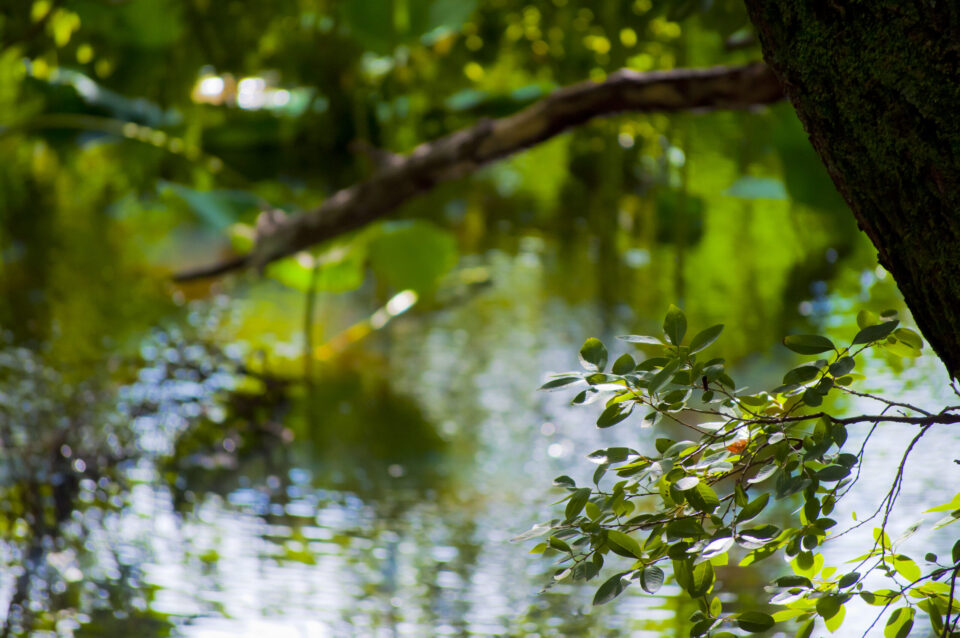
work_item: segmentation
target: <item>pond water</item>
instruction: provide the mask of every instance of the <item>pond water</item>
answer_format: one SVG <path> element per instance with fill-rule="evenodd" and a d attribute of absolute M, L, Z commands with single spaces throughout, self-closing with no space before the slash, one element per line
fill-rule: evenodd
<path fill-rule="evenodd" d="M 681 301 L 694 327 L 723 321 L 728 326 L 717 350 L 731 361 L 739 384 L 772 388 L 795 359 L 776 343 L 786 333 L 815 330 L 852 336 L 858 307 L 904 309 L 890 278 L 877 269 L 868 243 L 838 220 L 809 213 L 787 202 L 719 196 L 705 208 L 697 241 L 677 242 L 597 225 L 597 212 L 578 213 L 571 232 L 535 225 L 500 226 L 468 249 L 441 290 L 376 330 L 363 322 L 391 297 L 372 284 L 351 295 L 319 295 L 310 339 L 325 355 L 304 363 L 304 297 L 271 281 L 246 278 L 205 290 L 171 288 L 151 269 L 138 284 L 119 272 L 137 260 L 86 270 L 64 266 L 37 286 L 23 321 L 8 328 L 2 361 L 3 498 L 0 605 L 5 635 L 68 636 L 684 636 L 691 609 L 669 584 L 656 597 L 630 590 L 613 604 L 591 609 L 592 587 L 557 586 L 542 592 L 554 569 L 511 537 L 556 514 L 553 476 L 587 477 L 593 470 L 584 456 L 595 449 L 616 443 L 648 450 L 654 437 L 629 420 L 607 431 L 594 428 L 596 406 L 573 408 L 563 393 L 536 393 L 547 372 L 576 368 L 576 353 L 584 338 L 655 332 L 667 303 Z M 923 438 L 908 467 L 894 536 L 932 505 L 951 499 L 958 481 L 956 464 L 924 462 L 958 443 L 956 434 L 944 429 Z M 946 406 L 952 396 L 940 363 L 928 353 L 901 371 L 881 357 L 869 359 L 870 387 L 922 406 Z M 861 485 L 836 513 L 841 522 L 874 510 L 913 431 L 888 425 L 871 440 Z M 787 568 L 771 562 L 763 572 L 722 570 L 724 597 L 743 604 L 764 604 L 766 580 Z M 715 155 L 691 156 L 689 170 L 707 194 L 737 175 Z M 907 554 L 948 548 L 926 526 L 903 547 Z M 827 558 L 848 556 L 869 542 L 869 527 L 840 539 Z M 850 608 L 844 635 L 859 635 L 873 619 L 868 608 Z M 851 413 L 877 409 L 862 401 L 838 405 Z M 496 188 L 503 178 L 494 172 L 477 190 Z M 29 321 L 48 321 L 50 330 L 32 330 Z M 355 324 L 369 328 L 333 338 Z M 790 517 L 791 503 L 775 515 Z"/>

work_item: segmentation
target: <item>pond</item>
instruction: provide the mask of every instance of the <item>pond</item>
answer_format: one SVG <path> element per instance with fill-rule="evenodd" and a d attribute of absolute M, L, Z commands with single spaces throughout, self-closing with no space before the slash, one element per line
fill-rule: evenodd
<path fill-rule="evenodd" d="M 124 248 L 125 214 L 112 215 L 104 253 L 88 257 L 79 247 L 26 245 L 44 267 L 23 281 L 5 279 L 8 303 L 0 372 L 0 433 L 3 439 L 0 604 L 5 636 L 685 636 L 691 608 L 669 583 L 656 597 L 632 590 L 611 605 L 591 609 L 592 587 L 551 586 L 552 565 L 510 538 L 557 513 L 555 475 L 590 476 L 589 451 L 614 444 L 651 449 L 653 436 L 629 420 L 607 431 L 594 428 L 596 406 L 571 407 L 565 394 L 536 392 L 548 372 L 576 368 L 576 351 L 588 335 L 612 344 L 621 333 L 655 333 L 667 303 L 682 303 L 694 326 L 727 324 L 717 350 L 731 362 L 739 384 L 772 388 L 795 359 L 777 344 L 784 334 L 817 330 L 852 336 L 859 307 L 904 309 L 890 277 L 878 269 L 870 245 L 844 217 L 815 211 L 777 194 L 729 192 L 745 167 L 717 152 L 715 140 L 671 155 L 689 186 L 681 195 L 701 206 L 687 228 L 656 227 L 656 210 L 646 209 L 639 195 L 609 199 L 609 183 L 564 199 L 532 196 L 499 210 L 491 203 L 522 189 L 530 157 L 489 169 L 460 194 L 444 193 L 434 218 L 447 219 L 459 234 L 462 257 L 436 293 L 415 299 L 370 283 L 350 294 L 318 293 L 308 316 L 306 296 L 255 275 L 208 286 L 174 287 L 161 269 L 210 239 L 197 231 Z M 922 460 L 958 443 L 956 434 L 937 430 L 914 451 L 901 494 L 903 530 L 929 506 L 951 499 L 957 471 Z M 870 359 L 872 388 L 922 406 L 946 406 L 951 394 L 939 361 L 928 353 L 903 370 L 879 356 Z M 835 517 L 846 522 L 877 507 L 912 431 L 888 425 L 871 440 L 862 482 Z M 768 564 L 763 571 L 722 570 L 722 596 L 740 604 L 764 604 L 766 579 L 784 573 L 784 565 Z M 680 121 L 693 138 L 735 136 L 726 115 Z M 845 556 L 871 539 L 868 528 L 842 538 L 827 556 Z M 849 609 L 845 631 L 860 634 L 873 619 L 867 607 Z M 926 526 L 904 545 L 904 551 L 940 550 Z M 851 413 L 876 409 L 861 401 L 840 406 Z M 60 236 L 78 231 L 54 213 Z M 775 516 L 788 517 L 796 503 L 784 503 Z M 479 214 L 484 230 L 467 232 Z"/>

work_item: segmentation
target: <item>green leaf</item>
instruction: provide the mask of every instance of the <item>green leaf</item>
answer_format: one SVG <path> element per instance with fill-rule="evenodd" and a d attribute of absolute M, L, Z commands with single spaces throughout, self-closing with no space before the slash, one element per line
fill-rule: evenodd
<path fill-rule="evenodd" d="M 633 404 L 626 405 L 622 403 L 615 403 L 605 408 L 597 420 L 596 425 L 600 428 L 605 428 L 610 427 L 628 418 L 632 412 Z"/>
<path fill-rule="evenodd" d="M 669 382 L 679 366 L 679 360 L 672 360 L 662 369 L 658 372 L 649 380 L 647 388 L 648 393 L 652 395 L 656 393 Z"/>
<path fill-rule="evenodd" d="M 845 616 L 845 609 L 842 605 L 836 614 L 825 620 L 825 626 L 831 633 L 835 632 L 842 624 Z"/>
<path fill-rule="evenodd" d="M 708 593 L 715 580 L 715 572 L 711 563 L 707 562 L 703 562 L 693 567 L 690 574 L 689 588 L 685 588 L 692 598 L 698 598 Z"/>
<path fill-rule="evenodd" d="M 835 350 L 834 344 L 828 338 L 818 335 L 791 335 L 783 338 L 783 344 L 791 350 L 800 354 L 810 355 Z"/>
<path fill-rule="evenodd" d="M 688 491 L 685 495 L 689 503 L 697 510 L 704 513 L 712 513 L 720 504 L 719 498 L 715 491 L 706 482 L 700 481 L 692 490 Z"/>
<path fill-rule="evenodd" d="M 580 381 L 583 381 L 582 377 L 576 376 L 566 376 L 552 379 L 543 384 L 539 389 L 542 390 L 555 390 Z"/>
<path fill-rule="evenodd" d="M 910 633 L 913 627 L 915 611 L 912 607 L 902 607 L 897 609 L 892 613 L 885 626 L 884 631 L 884 638 L 906 638 Z"/>
<path fill-rule="evenodd" d="M 565 510 L 565 514 L 566 520 L 571 520 L 578 516 L 587 502 L 591 494 L 590 488 L 581 488 L 574 491 L 567 503 Z"/>
<path fill-rule="evenodd" d="M 687 320 L 682 310 L 676 306 L 671 304 L 668 309 L 663 325 L 663 331 L 672 344 L 678 346 L 681 344 L 687 328 Z"/>
<path fill-rule="evenodd" d="M 842 604 L 839 598 L 831 595 L 819 598 L 816 603 L 816 610 L 818 614 L 826 620 L 832 618 L 839 613 L 842 608 Z"/>
<path fill-rule="evenodd" d="M 737 618 L 737 623 L 739 627 L 745 631 L 752 633 L 759 633 L 768 630 L 774 626 L 775 622 L 772 616 L 758 611 L 748 611 L 740 614 Z"/>
<path fill-rule="evenodd" d="M 630 583 L 623 578 L 623 573 L 615 575 L 603 583 L 598 589 L 593 600 L 593 605 L 598 606 L 609 602 L 621 594 Z"/>
<path fill-rule="evenodd" d="M 604 449 L 596 450 L 586 457 L 593 462 L 599 464 L 617 463 L 627 460 L 631 455 L 640 456 L 634 449 L 623 447 L 612 447 Z"/>
<path fill-rule="evenodd" d="M 812 618 L 810 618 L 799 628 L 794 638 L 809 638 L 812 634 L 815 624 L 815 620 Z"/>
<path fill-rule="evenodd" d="M 850 474 L 850 468 L 843 465 L 836 464 L 825 467 L 816 472 L 816 478 L 823 482 L 833 482 L 841 480 Z"/>
<path fill-rule="evenodd" d="M 549 524 L 539 523 L 534 525 L 531 529 L 510 539 L 511 542 L 522 542 L 542 535 L 549 531 L 552 528 Z"/>
<path fill-rule="evenodd" d="M 547 542 L 550 547 L 554 549 L 568 553 L 572 553 L 571 547 L 564 541 L 558 537 L 554 535 L 549 537 Z"/>
<path fill-rule="evenodd" d="M 877 324 L 879 320 L 878 316 L 873 312 L 864 309 L 859 311 L 857 315 L 857 323 L 859 328 L 862 329 Z"/>
<path fill-rule="evenodd" d="M 918 565 L 911 559 L 905 555 L 899 554 L 901 555 L 895 555 L 892 560 L 894 569 L 910 582 L 918 580 L 921 576 L 921 571 Z"/>
<path fill-rule="evenodd" d="M 640 580 L 641 586 L 647 593 L 654 594 L 662 587 L 665 577 L 663 570 L 656 566 L 651 565 L 644 568 L 641 573 Z"/>
<path fill-rule="evenodd" d="M 803 392 L 802 400 L 805 404 L 811 407 L 816 407 L 822 404 L 823 395 L 813 388 L 809 388 Z"/>
<path fill-rule="evenodd" d="M 883 348 L 897 356 L 911 358 L 921 356 L 923 342 L 919 335 L 910 329 L 904 328 L 898 328 L 883 344 Z"/>
<path fill-rule="evenodd" d="M 704 330 L 694 336 L 689 345 L 691 355 L 697 353 L 707 348 L 715 342 L 724 328 L 724 324 L 718 324 Z"/>
<path fill-rule="evenodd" d="M 636 364 L 633 358 L 630 354 L 625 353 L 618 358 L 613 364 L 612 369 L 613 374 L 622 375 L 632 372 L 635 368 Z"/>
<path fill-rule="evenodd" d="M 829 366 L 829 373 L 835 377 L 841 377 L 847 374 L 855 368 L 855 360 L 851 357 L 842 357 L 834 363 Z"/>
<path fill-rule="evenodd" d="M 769 501 L 770 495 L 769 493 L 763 493 L 741 509 L 736 518 L 736 523 L 741 523 L 749 520 L 753 518 L 763 511 Z"/>
<path fill-rule="evenodd" d="M 637 540 L 627 534 L 617 530 L 611 529 L 607 531 L 607 538 L 609 543 L 617 547 L 627 554 L 639 558 L 643 558 L 643 553 Z"/>
<path fill-rule="evenodd" d="M 695 476 L 686 476 L 681 478 L 674 483 L 674 485 L 678 490 L 683 491 L 689 490 L 694 488 L 700 483 L 700 479 Z"/>
<path fill-rule="evenodd" d="M 775 582 L 778 587 L 789 588 L 800 587 L 810 589 L 814 588 L 812 582 L 808 577 L 797 575 L 790 575 L 778 578 Z"/>
<path fill-rule="evenodd" d="M 893 320 L 865 327 L 860 330 L 854 338 L 852 345 L 872 343 L 884 339 L 894 331 L 900 323 L 896 320 Z"/>
<path fill-rule="evenodd" d="M 606 365 L 608 357 L 607 350 L 601 341 L 595 338 L 588 338 L 579 351 L 579 358 L 582 366 L 586 369 L 602 372 Z"/>
<path fill-rule="evenodd" d="M 841 577 L 838 583 L 838 587 L 842 589 L 849 587 L 853 585 L 858 582 L 861 576 L 859 572 L 850 572 Z"/>
<path fill-rule="evenodd" d="M 952 559 L 954 564 L 960 563 L 960 539 L 954 545 L 952 549 Z"/>
<path fill-rule="evenodd" d="M 804 365 L 791 370 L 784 375 L 782 382 L 785 385 L 803 384 L 816 378 L 820 373 L 820 369 L 812 365 Z"/>
<path fill-rule="evenodd" d="M 690 518 L 676 519 L 667 524 L 666 530 L 669 535 L 678 538 L 699 538 L 707 536 L 702 526 L 697 521 Z"/>

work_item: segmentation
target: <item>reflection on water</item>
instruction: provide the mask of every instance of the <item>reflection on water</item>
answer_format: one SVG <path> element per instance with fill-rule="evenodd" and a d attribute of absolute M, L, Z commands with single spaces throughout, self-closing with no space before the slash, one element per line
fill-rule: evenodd
<path fill-rule="evenodd" d="M 615 442 L 645 448 L 631 424 L 599 431 L 583 411 L 567 407 L 562 396 L 532 392 L 546 371 L 568 369 L 583 335 L 610 336 L 646 323 L 647 316 L 624 307 L 605 311 L 561 293 L 550 263 L 558 258 L 544 242 L 530 241 L 516 254 L 486 253 L 493 284 L 474 297 L 400 320 L 305 386 L 274 373 L 269 357 L 251 357 L 230 337 L 256 310 L 257 289 L 246 294 L 250 304 L 194 303 L 184 327 L 152 332 L 141 340 L 138 356 L 122 365 L 120 389 L 68 384 L 43 362 L 43 355 L 10 348 L 4 351 L 4 446 L 14 454 L 4 466 L 3 564 L 0 595 L 10 606 L 5 635 L 150 636 L 487 636 L 682 636 L 689 610 L 668 585 L 658 597 L 633 593 L 605 608 L 590 609 L 591 590 L 562 586 L 539 594 L 552 569 L 509 537 L 552 515 L 547 487 L 559 473 L 585 478 L 591 470 L 582 455 Z M 864 485 L 837 518 L 870 510 L 889 483 L 889 469 L 913 433 L 891 426 L 873 442 Z M 873 361 L 885 389 L 920 405 L 937 405 L 940 365 L 928 356 L 896 378 L 881 361 Z M 948 499 L 951 491 L 931 465 L 911 464 L 902 498 L 905 520 L 918 516 L 926 504 Z M 723 569 L 723 589 L 745 602 L 762 602 L 766 575 Z M 775 354 L 740 361 L 739 380 L 759 383 Z M 955 435 L 939 431 L 924 439 L 914 459 L 956 441 Z M 847 295 L 830 297 L 838 329 L 850 329 Z M 839 557 L 865 540 L 850 534 L 833 551 Z M 866 626 L 867 616 L 849 611 L 848 623 Z M 907 547 L 928 549 L 929 539 L 921 534 Z"/>

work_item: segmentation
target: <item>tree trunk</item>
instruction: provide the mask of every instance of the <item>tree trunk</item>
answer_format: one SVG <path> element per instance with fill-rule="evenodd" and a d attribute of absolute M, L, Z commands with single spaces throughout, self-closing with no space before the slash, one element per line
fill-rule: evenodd
<path fill-rule="evenodd" d="M 878 251 L 879 262 L 893 275 L 921 331 L 954 377 L 960 376 L 960 3 L 949 0 L 745 0 L 768 63 L 773 67 L 835 184 Z"/>

